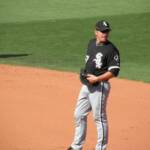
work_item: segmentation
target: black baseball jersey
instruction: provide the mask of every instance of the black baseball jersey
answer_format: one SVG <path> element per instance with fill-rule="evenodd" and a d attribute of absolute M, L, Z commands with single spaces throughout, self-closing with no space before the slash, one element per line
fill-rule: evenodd
<path fill-rule="evenodd" d="M 88 73 L 98 76 L 103 74 L 108 71 L 112 72 L 114 76 L 117 76 L 119 72 L 120 68 L 120 58 L 118 49 L 109 41 L 106 41 L 108 42 L 102 44 L 96 45 L 96 39 L 91 39 L 93 40 L 90 40 L 88 45 L 87 52 L 85 60 L 86 61 L 85 68 L 85 69 L 87 72 Z"/>

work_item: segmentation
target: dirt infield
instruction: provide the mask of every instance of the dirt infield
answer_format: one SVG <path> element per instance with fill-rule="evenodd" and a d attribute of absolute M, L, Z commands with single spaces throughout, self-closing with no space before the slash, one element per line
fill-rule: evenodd
<path fill-rule="evenodd" d="M 74 124 L 73 113 L 76 102 L 76 99 L 81 85 L 78 78 L 78 74 L 40 69 L 24 67 L 19 67 L 3 65 L 0 65 L 0 150 L 66 150 L 72 140 L 74 129 Z M 150 135 L 150 84 L 132 81 L 117 79 L 112 79 L 111 82 L 112 88 L 109 97 L 107 109 L 109 124 L 109 141 L 108 150 L 150 150 L 150 141 L 149 143 Z M 94 123 L 92 119 L 92 115 L 90 113 L 88 120 L 88 130 L 87 139 L 83 150 L 92 150 L 96 142 L 96 131 Z"/>

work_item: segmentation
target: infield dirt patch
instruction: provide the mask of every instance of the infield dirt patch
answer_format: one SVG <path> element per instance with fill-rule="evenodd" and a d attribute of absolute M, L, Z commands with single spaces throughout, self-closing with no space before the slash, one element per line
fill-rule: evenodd
<path fill-rule="evenodd" d="M 74 130 L 74 123 L 73 112 L 75 107 L 76 101 L 81 85 L 79 81 L 78 74 L 74 73 L 63 72 L 46 70 L 47 69 L 40 69 L 24 67 L 19 67 L 3 65 L 0 65 L 0 150 L 66 150 L 72 141 Z M 150 141 L 149 143 L 150 135 L 150 84 L 132 81 L 117 79 L 111 79 L 111 87 L 112 87 L 108 102 L 107 111 L 109 123 L 109 141 L 108 150 L 150 150 Z M 90 113 L 88 120 L 88 130 L 86 142 L 84 146 L 84 150 L 93 150 L 96 140 L 96 128 Z"/>

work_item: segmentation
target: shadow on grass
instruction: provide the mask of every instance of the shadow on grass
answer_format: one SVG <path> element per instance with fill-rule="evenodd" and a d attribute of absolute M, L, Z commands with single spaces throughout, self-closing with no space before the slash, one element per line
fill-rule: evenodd
<path fill-rule="evenodd" d="M 0 54 L 0 60 L 1 58 L 5 58 L 18 57 L 22 57 L 31 55 L 33 54 L 29 54 L 23 53 L 25 54 Z"/>

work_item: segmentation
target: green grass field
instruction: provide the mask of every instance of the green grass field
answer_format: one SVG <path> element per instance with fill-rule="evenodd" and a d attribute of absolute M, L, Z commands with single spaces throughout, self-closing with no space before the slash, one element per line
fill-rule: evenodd
<path fill-rule="evenodd" d="M 150 1 L 146 0 L 135 0 L 133 1 L 129 0 L 123 1 L 117 0 L 113 2 L 109 0 L 107 1 L 95 0 L 94 2 L 91 0 L 71 0 L 69 1 L 65 0 L 61 1 L 57 0 L 12 0 L 0 0 L 0 63 L 4 64 L 25 65 L 30 66 L 43 67 L 52 69 L 72 71 L 78 72 L 83 65 L 85 52 L 88 40 L 93 37 L 93 33 L 95 22 L 100 19 L 105 19 L 109 21 L 112 26 L 113 30 L 110 37 L 111 41 L 115 43 L 120 50 L 121 58 L 121 68 L 120 77 L 148 82 L 150 82 L 150 64 L 149 62 L 150 58 L 149 49 L 150 45 L 149 41 L 150 29 L 149 23 L 150 13 Z M 134 6 L 130 4 L 134 2 Z"/>

